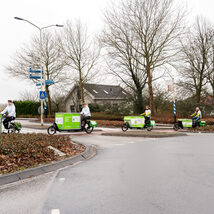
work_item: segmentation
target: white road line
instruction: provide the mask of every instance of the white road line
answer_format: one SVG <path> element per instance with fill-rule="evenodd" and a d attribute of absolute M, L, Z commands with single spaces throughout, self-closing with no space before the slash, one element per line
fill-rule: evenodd
<path fill-rule="evenodd" d="M 59 178 L 59 181 L 63 181 L 61 182 L 65 181 L 65 178 Z"/>
<path fill-rule="evenodd" d="M 60 214 L 60 210 L 58 209 L 52 209 L 51 212 L 51 214 Z"/>
<path fill-rule="evenodd" d="M 137 142 L 126 142 L 129 144 L 135 144 Z"/>

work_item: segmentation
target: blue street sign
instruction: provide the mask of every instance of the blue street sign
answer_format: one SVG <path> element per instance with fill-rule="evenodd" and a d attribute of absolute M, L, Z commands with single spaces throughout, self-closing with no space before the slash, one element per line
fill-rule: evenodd
<path fill-rule="evenodd" d="M 46 85 L 50 85 L 54 84 L 54 81 L 52 80 L 46 80 L 45 83 Z M 41 86 L 41 83 L 36 83 L 36 86 Z M 43 83 L 43 85 L 44 85 L 44 84 Z"/>
<path fill-rule="evenodd" d="M 32 70 L 32 68 L 29 68 L 29 72 L 32 73 L 41 73 L 41 70 Z"/>
<path fill-rule="evenodd" d="M 31 74 L 29 76 L 30 79 L 41 79 L 41 76 L 35 76 Z"/>
<path fill-rule="evenodd" d="M 46 97 L 46 92 L 44 91 L 40 91 L 40 99 L 45 99 Z"/>
<path fill-rule="evenodd" d="M 41 79 L 41 70 L 32 70 L 32 68 L 29 68 L 29 74 L 30 72 L 29 78 L 32 79 Z M 43 70 L 42 73 L 43 75 Z"/>
<path fill-rule="evenodd" d="M 44 81 L 46 82 L 46 85 L 50 85 L 54 84 L 54 81 L 51 79 L 49 80 Z"/>

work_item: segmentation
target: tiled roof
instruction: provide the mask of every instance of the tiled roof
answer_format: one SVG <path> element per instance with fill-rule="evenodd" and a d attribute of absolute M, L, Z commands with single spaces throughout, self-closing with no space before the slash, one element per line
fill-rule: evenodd
<path fill-rule="evenodd" d="M 84 88 L 92 95 L 93 95 L 95 99 L 127 99 L 128 95 L 128 94 L 122 87 L 114 85 L 109 85 L 91 84 L 84 84 Z"/>

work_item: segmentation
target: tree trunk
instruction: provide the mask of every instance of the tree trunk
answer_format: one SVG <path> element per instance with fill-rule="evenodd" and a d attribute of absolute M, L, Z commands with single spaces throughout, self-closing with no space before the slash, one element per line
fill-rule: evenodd
<path fill-rule="evenodd" d="M 196 102 L 199 104 L 201 100 L 201 91 L 200 86 L 197 91 L 196 89 Z"/>
<path fill-rule="evenodd" d="M 81 94 L 81 98 L 82 104 L 85 103 L 84 94 L 84 87 L 83 89 L 84 85 L 83 87 L 82 74 L 80 70 L 79 73 L 79 83 Z"/>
<path fill-rule="evenodd" d="M 154 113 L 154 102 L 153 91 L 152 80 L 152 76 L 150 72 L 150 68 L 149 70 L 147 70 L 148 79 L 148 83 L 149 95 L 149 103 L 152 114 L 154 115 L 155 111 Z"/>
<path fill-rule="evenodd" d="M 135 109 L 136 113 L 142 113 L 144 109 L 144 106 L 142 92 L 142 88 L 138 88 L 137 91 L 137 100 L 135 102 Z"/>

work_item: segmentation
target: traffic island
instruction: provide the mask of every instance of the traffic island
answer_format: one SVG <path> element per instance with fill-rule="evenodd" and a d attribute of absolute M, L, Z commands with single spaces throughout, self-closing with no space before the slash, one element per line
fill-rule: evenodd
<path fill-rule="evenodd" d="M 195 133 L 214 133 L 214 125 L 206 125 L 208 126 L 200 127 L 193 128 L 183 129 L 179 129 L 179 132 Z"/>
<path fill-rule="evenodd" d="M 96 154 L 96 149 L 91 146 L 85 146 L 71 141 L 69 136 L 50 136 L 42 134 L 0 134 L 0 185 L 8 184 L 9 183 L 39 175 L 56 170 L 83 160 L 88 159 L 92 157 Z"/>
<path fill-rule="evenodd" d="M 125 132 L 119 131 L 121 132 L 110 132 L 102 133 L 102 135 L 107 136 L 112 136 L 129 137 L 137 137 L 154 138 L 159 138 L 174 137 L 183 136 L 187 136 L 187 134 L 186 133 L 176 132 L 164 132 L 144 131 L 129 131 Z"/>

